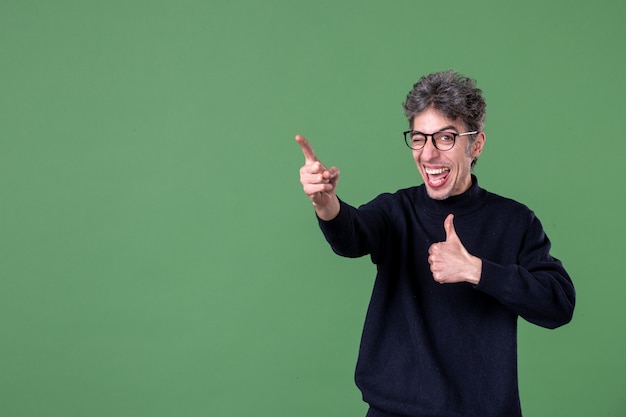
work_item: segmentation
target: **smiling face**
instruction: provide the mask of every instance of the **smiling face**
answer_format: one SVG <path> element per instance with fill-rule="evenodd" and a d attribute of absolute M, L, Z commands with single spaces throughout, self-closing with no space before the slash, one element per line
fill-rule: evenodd
<path fill-rule="evenodd" d="M 422 149 L 412 151 L 416 165 L 424 181 L 429 196 L 434 199 L 443 200 L 449 197 L 461 194 L 471 187 L 471 168 L 472 160 L 481 154 L 486 137 L 483 132 L 475 134 L 476 138 L 471 144 L 471 136 L 460 136 L 456 138 L 456 143 L 452 149 L 445 151 L 441 151 L 435 148 L 430 137 Z M 430 134 L 440 131 L 448 131 L 454 133 L 463 133 L 467 131 L 462 121 L 448 119 L 434 108 L 430 107 L 413 117 L 412 130 Z"/>

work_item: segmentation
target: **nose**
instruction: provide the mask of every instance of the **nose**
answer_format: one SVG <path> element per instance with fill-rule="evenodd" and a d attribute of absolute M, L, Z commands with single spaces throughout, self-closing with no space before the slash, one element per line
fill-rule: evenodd
<path fill-rule="evenodd" d="M 429 161 L 434 159 L 438 157 L 440 152 L 434 145 L 434 141 L 432 137 L 432 135 L 426 142 L 424 146 L 421 151 L 421 158 L 426 161 Z"/>

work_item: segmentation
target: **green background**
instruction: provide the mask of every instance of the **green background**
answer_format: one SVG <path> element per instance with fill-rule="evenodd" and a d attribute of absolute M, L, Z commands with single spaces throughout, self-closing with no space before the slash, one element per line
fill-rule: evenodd
<path fill-rule="evenodd" d="M 400 104 L 418 76 L 451 67 L 478 80 L 488 102 L 487 145 L 475 172 L 486 189 L 524 202 L 536 211 L 553 243 L 553 254 L 563 260 L 578 289 L 578 304 L 572 324 L 552 332 L 520 321 L 519 363 L 522 403 L 526 416 L 626 416 L 626 345 L 623 268 L 624 188 L 625 7 L 618 1 L 380 1 L 126 0 L 88 1 L 0 0 L 0 415 L 5 416 L 363 416 L 366 409 L 352 380 L 360 334 L 375 271 L 368 259 L 348 260 L 333 255 L 323 240 L 297 178 L 303 157 L 293 138 L 298 132 L 308 137 L 323 162 L 341 168 L 340 196 L 358 205 L 381 193 L 421 182 L 400 134 L 406 127 Z"/>

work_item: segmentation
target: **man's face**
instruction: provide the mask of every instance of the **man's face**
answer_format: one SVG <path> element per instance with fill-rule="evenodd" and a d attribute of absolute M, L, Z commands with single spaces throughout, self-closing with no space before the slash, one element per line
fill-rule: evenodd
<path fill-rule="evenodd" d="M 423 149 L 412 151 L 417 167 L 423 179 L 429 196 L 434 199 L 443 200 L 451 196 L 462 194 L 471 186 L 471 166 L 472 160 L 480 155 L 485 141 L 485 134 L 479 131 L 473 144 L 469 146 L 470 136 L 458 136 L 453 148 L 446 151 L 441 151 L 434 147 L 430 135 Z M 416 116 L 413 121 L 412 130 L 430 134 L 441 131 L 446 131 L 454 133 L 463 133 L 467 131 L 462 121 L 449 119 L 433 108 L 428 108 Z"/>

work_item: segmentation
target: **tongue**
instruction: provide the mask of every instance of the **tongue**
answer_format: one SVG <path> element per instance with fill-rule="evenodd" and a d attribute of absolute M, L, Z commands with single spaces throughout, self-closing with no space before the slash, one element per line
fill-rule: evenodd
<path fill-rule="evenodd" d="M 449 171 L 447 171 L 440 174 L 429 174 L 428 178 L 429 178 L 430 185 L 436 187 L 442 185 L 447 177 L 449 173 Z"/>

